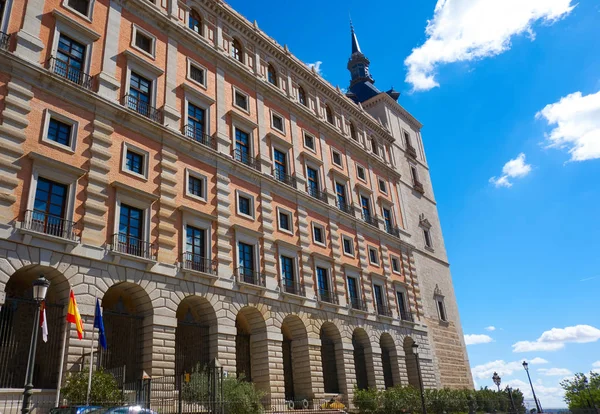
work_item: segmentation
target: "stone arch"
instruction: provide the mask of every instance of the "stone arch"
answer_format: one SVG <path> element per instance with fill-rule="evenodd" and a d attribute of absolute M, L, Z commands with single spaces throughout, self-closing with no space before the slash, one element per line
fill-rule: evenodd
<path fill-rule="evenodd" d="M 374 368 L 372 356 L 372 349 L 369 337 L 364 328 L 357 328 L 353 331 L 352 338 L 353 352 L 354 366 L 356 375 L 357 387 L 360 389 L 366 389 L 376 386 Z"/>
<path fill-rule="evenodd" d="M 152 366 L 152 348 L 146 345 L 152 344 L 153 336 L 153 311 L 152 302 L 148 294 L 140 285 L 130 282 L 120 282 L 111 286 L 103 295 L 102 302 L 104 324 L 108 346 L 106 350 L 99 348 L 100 365 L 106 369 L 117 369 L 125 367 L 125 381 L 129 382 L 141 379 L 144 373 L 150 374 Z"/>
<path fill-rule="evenodd" d="M 237 314 L 235 323 L 236 329 L 236 372 L 238 376 L 243 375 L 246 380 L 255 383 L 258 388 L 268 392 L 270 391 L 269 369 L 269 359 L 267 329 L 266 321 L 263 315 L 257 308 L 251 306 L 247 306 L 240 309 Z"/>
<path fill-rule="evenodd" d="M 216 313 L 212 305 L 207 298 L 195 295 L 191 295 L 184 298 L 179 304 L 176 312 L 177 324 L 175 332 L 175 373 L 178 377 L 187 372 L 192 372 L 206 367 L 211 360 L 217 357 L 217 338 L 216 336 L 218 325 Z"/>
<path fill-rule="evenodd" d="M 419 389 L 420 385 L 418 369 L 417 360 L 412 347 L 415 342 L 411 337 L 407 336 L 404 340 L 403 345 L 405 355 L 405 359 L 408 381 L 409 385 L 413 386 L 415 388 Z"/>
<path fill-rule="evenodd" d="M 333 322 L 326 322 L 322 324 L 320 331 L 321 351 L 321 359 L 323 372 L 324 390 L 325 394 L 334 394 L 345 393 L 344 389 L 346 385 L 345 376 L 344 359 L 342 337 L 338 328 Z"/>
<path fill-rule="evenodd" d="M 379 342 L 381 350 L 382 365 L 384 377 L 384 384 L 386 389 L 400 384 L 401 382 L 400 377 L 398 355 L 397 349 L 393 338 L 389 333 L 383 332 L 380 337 Z"/>
<path fill-rule="evenodd" d="M 40 331 L 37 343 L 33 382 L 34 388 L 56 388 L 60 366 L 60 355 L 62 348 L 63 333 L 66 328 L 65 318 L 70 290 L 70 284 L 64 275 L 56 269 L 47 266 L 37 265 L 27 265 L 15 271 L 10 277 L 4 287 L 5 298 L 0 310 L 0 388 L 22 388 L 24 384 L 28 357 L 32 335 L 32 324 L 39 307 L 33 299 L 33 293 L 32 282 L 43 274 L 50 282 L 45 301 L 46 311 L 46 319 L 49 333 L 47 342 L 44 342 Z"/>
<path fill-rule="evenodd" d="M 303 320 L 298 315 L 287 315 L 283 321 L 281 326 L 282 340 L 282 348 L 285 396 L 286 400 L 299 400 L 312 398 L 312 377 L 310 361 L 308 334 L 306 326 Z"/>

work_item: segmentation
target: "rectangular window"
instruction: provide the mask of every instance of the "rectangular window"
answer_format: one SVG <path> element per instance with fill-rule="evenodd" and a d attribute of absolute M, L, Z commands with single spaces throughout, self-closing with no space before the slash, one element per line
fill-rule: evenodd
<path fill-rule="evenodd" d="M 392 230 L 393 226 L 393 224 L 391 212 L 390 210 L 386 208 L 382 208 L 383 216 L 386 228 L 386 229 L 388 232 Z"/>
<path fill-rule="evenodd" d="M 54 73 L 80 85 L 81 85 L 88 80 L 83 78 L 86 52 L 86 46 L 61 33 L 60 35 L 56 53 L 56 57 L 54 69 Z M 86 8 L 86 12 L 81 14 L 87 15 L 87 5 Z"/>
<path fill-rule="evenodd" d="M 287 156 L 284 152 L 274 149 L 273 153 L 274 163 L 274 174 L 276 179 L 282 181 L 286 181 L 288 171 L 287 166 Z"/>
<path fill-rule="evenodd" d="M 439 315 L 440 320 L 445 321 L 447 321 L 447 317 L 443 299 L 439 298 L 435 301 L 437 301 L 437 303 Z"/>
<path fill-rule="evenodd" d="M 346 188 L 345 185 L 338 182 L 336 182 L 336 194 L 338 205 L 339 208 L 344 210 L 347 206 L 346 192 Z"/>
<path fill-rule="evenodd" d="M 244 110 L 244 111 L 248 111 L 248 96 L 236 90 L 234 94 L 234 98 L 235 106 L 236 106 Z"/>
<path fill-rule="evenodd" d="M 60 184 L 40 177 L 38 178 L 31 220 L 31 229 L 59 237 L 64 237 L 65 224 L 65 220 L 68 189 L 68 185 Z"/>
<path fill-rule="evenodd" d="M 87 17 L 88 17 L 89 10 L 90 0 L 68 0 L 67 3 L 68 7 Z M 0 17 L 2 16 L 0 13 Z"/>
<path fill-rule="evenodd" d="M 143 228 L 144 220 L 144 215 L 143 210 L 129 206 L 125 204 L 121 204 L 120 209 L 119 225 L 118 244 L 118 251 L 138 256 L 145 256 L 148 252 L 143 240 L 144 238 Z"/>
<path fill-rule="evenodd" d="M 238 194 L 238 210 L 240 214 L 243 214 L 248 216 L 252 216 L 252 202 L 251 198 L 240 194 L 239 196 Z"/>
<path fill-rule="evenodd" d="M 143 33 L 139 30 L 135 30 L 135 46 L 145 52 L 152 55 L 153 53 L 153 45 L 154 39 L 151 37 Z"/>
<path fill-rule="evenodd" d="M 375 299 L 378 311 L 381 312 L 381 311 L 385 304 L 382 286 L 376 284 L 374 285 L 373 286 Z"/>
<path fill-rule="evenodd" d="M 432 242 L 430 232 L 428 229 L 423 229 L 425 244 L 426 247 L 432 248 Z"/>
<path fill-rule="evenodd" d="M 254 246 L 243 242 L 238 242 L 239 268 L 238 272 L 239 276 L 243 282 L 253 284 L 257 284 L 257 281 L 255 277 L 255 267 L 254 250 Z"/>
<path fill-rule="evenodd" d="M 405 131 L 404 134 L 405 145 L 409 148 L 412 147 L 411 138 L 410 140 L 410 135 L 409 133 Z"/>
<path fill-rule="evenodd" d="M 249 134 L 241 130 L 236 128 L 235 131 L 235 136 L 236 140 L 235 144 L 236 154 L 235 153 L 236 160 L 243 162 L 241 163 L 249 164 L 251 155 L 250 154 L 250 138 Z"/>
<path fill-rule="evenodd" d="M 292 218 L 290 213 L 285 211 L 280 210 L 278 214 L 279 224 L 279 229 L 282 230 L 290 232 L 292 231 Z"/>
<path fill-rule="evenodd" d="M 294 264 L 294 259 L 283 255 L 280 257 L 281 263 L 281 274 L 285 292 L 293 294 L 299 294 L 299 288 L 296 283 L 295 277 Z"/>
<path fill-rule="evenodd" d="M 134 72 L 131 72 L 130 80 L 129 95 L 127 101 L 127 105 L 128 107 L 145 116 L 151 116 L 152 101 L 151 97 L 152 89 L 152 83 L 150 80 L 143 77 Z"/>
<path fill-rule="evenodd" d="M 190 175 L 188 177 L 188 193 L 197 197 L 201 198 L 205 198 L 204 191 L 204 181 L 203 179 L 196 176 Z"/>
<path fill-rule="evenodd" d="M 342 157 L 340 153 L 334 150 L 333 152 L 332 150 L 332 160 L 334 164 L 340 167 L 343 167 L 342 161 Z"/>
<path fill-rule="evenodd" d="M 343 236 L 343 245 L 344 253 L 349 255 L 354 256 L 354 247 L 353 240 L 347 236 Z"/>
<path fill-rule="evenodd" d="M 127 149 L 126 156 L 126 168 L 131 171 L 137 174 L 144 175 L 144 156 L 131 150 L 132 149 Z"/>
<path fill-rule="evenodd" d="M 48 128 L 48 133 L 47 138 L 50 140 L 65 146 L 71 147 L 71 143 L 72 125 L 67 124 L 59 121 L 51 117 Z"/>
<path fill-rule="evenodd" d="M 313 223 L 313 238 L 314 242 L 320 244 L 325 244 L 324 228 L 320 225 Z"/>
<path fill-rule="evenodd" d="M 405 298 L 404 293 L 398 290 L 397 294 L 397 298 L 399 310 L 402 319 L 404 320 L 404 314 L 405 314 L 407 310 Z"/>
<path fill-rule="evenodd" d="M 304 135 L 304 146 L 314 151 L 315 149 L 315 137 L 306 133 Z"/>
<path fill-rule="evenodd" d="M 415 166 L 411 165 L 410 167 L 412 179 L 413 179 L 413 183 L 415 183 L 419 182 L 419 179 L 417 169 Z"/>
<path fill-rule="evenodd" d="M 400 268 L 399 259 L 395 257 L 392 257 L 391 259 L 392 267 L 392 271 L 398 273 L 400 273 Z"/>
<path fill-rule="evenodd" d="M 317 278 L 319 293 L 319 298 L 326 302 L 333 303 L 333 293 L 330 289 L 329 284 L 329 279 L 328 270 L 321 267 L 317 267 Z"/>
<path fill-rule="evenodd" d="M 387 189 L 386 182 L 384 180 L 380 179 L 379 178 L 378 183 L 380 192 L 387 194 Z"/>
<path fill-rule="evenodd" d="M 361 201 L 361 206 L 364 219 L 366 220 L 371 218 L 371 213 L 370 202 L 369 198 L 361 195 L 360 197 Z"/>
<path fill-rule="evenodd" d="M 186 135 L 198 141 L 203 142 L 205 141 L 204 137 L 205 131 L 205 110 L 189 102 L 188 101 L 187 122 L 188 130 Z"/>
<path fill-rule="evenodd" d="M 189 72 L 189 78 L 194 81 L 204 86 L 205 84 L 205 70 L 195 65 L 191 64 L 190 63 Z"/>
<path fill-rule="evenodd" d="M 364 167 L 357 165 L 357 174 L 358 178 L 364 181 L 366 181 L 366 173 Z"/>
<path fill-rule="evenodd" d="M 282 117 L 274 113 L 272 113 L 272 128 L 281 132 L 284 133 L 284 121 Z"/>
<path fill-rule="evenodd" d="M 359 295 L 358 284 L 356 278 L 352 277 L 348 277 L 347 279 L 348 285 L 348 292 L 353 308 L 359 301 Z"/>
<path fill-rule="evenodd" d="M 186 226 L 186 251 L 189 256 L 185 259 L 192 262 L 192 264 L 201 265 L 205 257 L 206 252 L 205 247 L 206 249 L 205 240 L 206 242 L 205 234 L 205 230 L 196 228 L 191 226 Z M 194 269 L 198 269 L 195 266 Z"/>
<path fill-rule="evenodd" d="M 320 188 L 319 181 L 318 172 L 317 170 L 310 167 L 306 167 L 307 175 L 307 177 L 308 191 L 310 195 L 314 195 L 319 192 Z"/>
<path fill-rule="evenodd" d="M 379 264 L 378 250 L 376 248 L 370 247 L 369 248 L 369 260 L 371 264 L 376 265 L 378 266 Z"/>

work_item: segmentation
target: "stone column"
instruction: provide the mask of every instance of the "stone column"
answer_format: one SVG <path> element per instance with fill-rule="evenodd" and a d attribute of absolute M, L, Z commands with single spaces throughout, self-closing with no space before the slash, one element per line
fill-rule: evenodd
<path fill-rule="evenodd" d="M 236 372 L 236 337 L 237 331 L 233 321 L 219 314 L 218 315 L 218 323 L 217 323 L 214 335 L 213 335 L 211 330 L 211 336 L 214 336 L 216 340 L 217 355 L 211 355 L 211 359 L 217 357 L 227 375 L 232 377 Z"/>
<path fill-rule="evenodd" d="M 177 106 L 176 90 L 178 86 L 177 81 L 178 59 L 178 44 L 173 38 L 169 38 L 167 46 L 167 62 L 165 78 L 165 94 L 164 117 L 164 125 L 176 131 L 180 131 L 181 110 Z"/>
<path fill-rule="evenodd" d="M 175 376 L 175 336 L 177 324 L 177 320 L 174 314 L 170 317 L 163 316 L 157 317 L 156 315 L 152 318 L 148 317 L 144 318 L 144 328 L 143 361 L 142 366 L 145 372 L 152 377 L 171 376 Z"/>
<path fill-rule="evenodd" d="M 258 150 L 256 156 L 261 164 L 261 171 L 266 174 L 272 175 L 272 171 L 269 147 L 267 144 L 267 138 L 265 122 L 264 118 L 265 114 L 265 108 L 263 95 L 257 92 L 256 97 L 257 129 L 257 134 Z"/>
<path fill-rule="evenodd" d="M 383 370 L 383 363 L 381 349 L 377 343 L 371 343 L 371 350 L 365 349 L 365 355 L 369 387 L 374 387 L 380 390 L 385 389 L 385 382 Z"/>
<path fill-rule="evenodd" d="M 283 399 L 285 395 L 283 362 L 282 343 L 283 338 L 281 332 L 268 331 L 260 334 L 252 334 L 251 338 L 252 372 L 252 379 L 258 388 L 267 392 L 267 397 L 271 399 Z"/>
<path fill-rule="evenodd" d="M 298 205 L 297 209 L 298 219 L 298 227 L 301 250 L 301 254 L 302 278 L 305 288 L 307 299 L 315 299 L 315 289 L 312 270 L 310 260 L 310 256 L 311 232 L 306 208 L 302 205 Z"/>
<path fill-rule="evenodd" d="M 34 64 L 40 64 L 40 55 L 45 45 L 40 38 L 40 32 L 43 14 L 45 0 L 29 0 L 26 4 L 25 14 L 23 18 L 23 24 L 16 36 L 17 42 L 15 54 L 24 59 Z"/>
<path fill-rule="evenodd" d="M 337 223 L 336 214 L 330 211 L 330 218 L 329 222 L 330 230 L 330 239 L 334 262 L 332 279 L 333 289 L 336 293 L 340 306 L 347 306 L 346 287 L 345 279 L 341 259 L 343 253 L 340 240 L 339 227 Z"/>
<path fill-rule="evenodd" d="M 355 191 L 356 181 L 356 165 L 353 160 L 352 153 L 347 149 L 346 158 L 346 163 L 349 175 L 349 186 L 347 186 L 347 203 L 354 207 L 354 213 L 356 217 L 361 218 L 361 210 L 358 197 Z"/>
<path fill-rule="evenodd" d="M 225 72 L 223 68 L 217 66 L 216 73 L 216 105 L 217 123 L 216 127 L 217 145 L 217 150 L 222 153 L 229 155 L 231 155 L 231 139 L 226 120 L 226 116 L 227 106 L 226 102 L 225 79 L 224 81 Z"/>
<path fill-rule="evenodd" d="M 308 350 L 308 357 L 310 362 L 307 369 L 311 377 L 312 391 L 312 397 L 317 398 L 321 398 L 324 393 L 324 378 L 321 354 L 321 341 L 319 337 L 310 337 L 309 335 L 307 344 Z"/>
<path fill-rule="evenodd" d="M 299 129 L 297 125 L 297 118 L 292 114 L 290 117 L 290 126 L 291 138 L 293 145 L 293 151 L 294 173 L 297 183 L 297 187 L 300 191 L 304 191 L 306 187 L 306 179 L 304 175 L 304 170 L 301 161 L 301 157 L 303 138 L 303 134 Z"/>
<path fill-rule="evenodd" d="M 230 209 L 231 203 L 230 197 L 231 193 L 229 186 L 230 182 L 228 175 L 222 171 L 218 171 L 216 177 L 217 183 L 216 187 L 217 195 L 217 212 L 218 216 L 217 239 L 218 272 L 221 278 L 232 275 L 232 266 L 233 260 L 232 242 L 230 232 L 230 224 L 229 219 L 231 215 Z"/>
<path fill-rule="evenodd" d="M 160 171 L 160 184 L 159 188 L 160 196 L 158 204 L 159 223 L 158 224 L 158 261 L 164 263 L 173 264 L 179 260 L 177 248 L 177 205 L 175 201 L 177 196 L 180 184 L 177 178 L 178 167 L 177 166 L 177 151 L 163 145 L 161 149 Z"/>
<path fill-rule="evenodd" d="M 261 212 L 263 231 L 263 254 L 265 267 L 266 287 L 270 290 L 275 290 L 279 285 L 277 278 L 278 274 L 277 267 L 277 263 L 275 239 L 273 236 L 274 230 L 274 224 L 275 216 L 272 205 L 271 190 L 267 183 L 261 189 Z"/>
<path fill-rule="evenodd" d="M 121 11 L 122 7 L 118 1 L 111 0 L 108 12 L 108 19 L 107 26 L 111 30 L 107 30 L 104 41 L 104 51 L 102 67 L 102 71 L 98 76 L 99 88 L 98 93 L 109 100 L 118 101 L 119 97 L 117 94 L 120 84 L 116 78 L 118 49 L 121 25 Z"/>
<path fill-rule="evenodd" d="M 366 241 L 361 232 L 357 232 L 358 246 L 357 252 L 358 254 L 361 270 L 360 274 L 363 297 L 365 304 L 366 309 L 371 313 L 374 309 L 374 305 L 373 301 L 372 288 L 370 281 L 370 277 L 364 274 L 364 269 L 366 269 L 368 263 Z"/>
<path fill-rule="evenodd" d="M 331 160 L 330 151 L 329 147 L 325 144 L 326 140 L 324 134 L 320 134 L 321 142 L 321 154 L 323 162 L 323 172 L 324 190 L 327 194 L 328 204 L 335 204 L 335 191 L 333 187 L 333 183 L 330 175 L 331 165 Z"/>
<path fill-rule="evenodd" d="M 354 389 L 357 383 L 354 360 L 353 347 L 351 339 L 345 339 L 341 342 L 335 344 L 336 353 L 336 357 L 338 365 L 338 379 L 340 383 L 340 392 L 346 396 L 347 402 L 350 407 L 354 394 Z M 340 373 L 344 375 L 339 376 Z"/>

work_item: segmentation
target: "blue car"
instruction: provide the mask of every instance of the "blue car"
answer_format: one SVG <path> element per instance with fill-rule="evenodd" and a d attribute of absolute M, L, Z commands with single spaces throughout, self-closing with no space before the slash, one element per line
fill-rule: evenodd
<path fill-rule="evenodd" d="M 73 406 L 55 407 L 50 410 L 50 414 L 87 414 L 92 411 L 97 410 L 101 408 L 100 406 L 88 406 L 82 405 L 80 406 Z"/>
<path fill-rule="evenodd" d="M 151 409 L 144 408 L 138 405 L 136 406 L 122 406 L 107 408 L 98 408 L 92 411 L 85 412 L 85 414 L 159 414 Z"/>

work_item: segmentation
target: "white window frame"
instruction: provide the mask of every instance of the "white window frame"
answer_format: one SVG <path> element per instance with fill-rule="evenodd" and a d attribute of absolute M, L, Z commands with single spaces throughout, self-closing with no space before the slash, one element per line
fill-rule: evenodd
<path fill-rule="evenodd" d="M 61 5 L 66 9 L 90 22 L 92 21 L 93 17 L 93 12 L 95 0 L 89 0 L 87 13 L 86 14 L 82 14 L 78 11 L 73 8 L 69 5 L 69 0 L 62 0 Z"/>
<path fill-rule="evenodd" d="M 130 47 L 147 56 L 154 60 L 156 53 L 156 42 L 157 40 L 155 36 L 149 32 L 133 23 L 132 25 L 132 31 L 131 42 Z M 138 32 L 143 35 L 151 39 L 151 52 L 146 51 L 142 49 L 136 45 L 136 39 Z"/>
<path fill-rule="evenodd" d="M 236 130 L 239 130 L 249 135 L 249 157 L 255 157 L 254 146 L 254 128 L 251 127 L 235 118 L 232 117 L 232 121 L 231 125 L 232 131 L 231 130 L 232 155 L 236 149 Z"/>
<path fill-rule="evenodd" d="M 34 208 L 35 195 L 37 190 L 38 181 L 40 177 L 48 179 L 67 186 L 67 197 L 65 209 L 65 215 L 64 220 L 73 222 L 75 201 L 78 177 L 62 169 L 57 165 L 54 167 L 44 164 L 41 165 L 34 161 L 32 170 L 30 187 L 26 210 L 33 210 Z"/>
<path fill-rule="evenodd" d="M 126 190 L 117 189 L 116 193 L 115 206 L 114 226 L 112 234 L 119 234 L 121 204 L 123 203 L 142 210 L 144 222 L 143 225 L 143 237 L 142 241 L 149 243 L 150 239 L 151 213 L 152 202 L 141 200 L 133 194 L 129 195 Z M 111 239 L 111 243 L 115 242 Z"/>
<path fill-rule="evenodd" d="M 387 290 L 384 281 L 382 281 L 378 279 L 372 279 L 371 284 L 372 295 L 374 307 L 375 312 L 378 314 L 377 304 L 375 292 L 375 286 L 379 286 L 381 289 L 382 293 L 383 305 L 387 307 L 389 311 L 389 301 L 387 295 Z"/>
<path fill-rule="evenodd" d="M 254 221 L 256 213 L 255 208 L 255 198 L 252 194 L 236 189 L 236 213 L 240 216 Z M 240 196 L 251 199 L 250 200 L 250 205 L 251 215 L 247 215 L 247 214 L 241 212 L 239 208 L 239 200 Z"/>
<path fill-rule="evenodd" d="M 254 269 L 251 270 L 255 273 L 260 273 L 260 246 L 259 239 L 255 236 L 250 235 L 236 229 L 235 248 L 236 258 L 236 262 L 235 266 L 236 268 L 240 267 L 240 260 L 239 243 L 241 242 L 253 246 L 254 265 Z"/>
<path fill-rule="evenodd" d="M 271 129 L 280 133 L 284 135 L 286 134 L 286 121 L 285 117 L 271 109 L 270 111 Z M 274 117 L 279 117 L 282 121 L 282 128 L 281 130 L 275 127 L 274 122 Z"/>
<path fill-rule="evenodd" d="M 383 179 L 379 177 L 378 178 L 378 191 L 383 194 L 386 195 L 390 194 L 389 193 L 388 187 L 388 183 Z M 382 182 L 384 186 L 384 190 L 381 189 L 381 184 Z"/>
<path fill-rule="evenodd" d="M 358 163 L 356 163 L 356 175 L 357 179 L 365 183 L 367 183 L 367 169 L 362 165 Z M 364 177 L 361 178 L 359 173 L 359 169 L 362 169 L 364 173 Z"/>
<path fill-rule="evenodd" d="M 290 175 L 291 173 L 290 159 L 289 148 L 287 148 L 283 149 L 279 144 L 279 142 L 273 142 L 272 140 L 271 147 L 271 156 L 273 172 L 275 169 L 275 161 L 274 154 L 276 150 L 285 154 L 286 158 L 286 170 L 285 174 Z M 273 174 L 275 174 L 274 171 Z"/>
<path fill-rule="evenodd" d="M 336 293 L 333 285 L 332 268 L 332 263 L 322 260 L 316 259 L 314 261 L 314 273 L 317 291 L 317 296 L 320 301 L 319 286 L 317 268 L 321 268 L 326 270 L 327 274 L 327 278 L 329 290 L 332 296 L 337 296 L 337 291 Z"/>
<path fill-rule="evenodd" d="M 58 113 L 50 109 L 44 109 L 43 118 L 42 141 L 48 144 L 69 152 L 74 153 L 76 149 L 79 122 Z M 70 141 L 70 145 L 64 145 L 48 138 L 49 126 L 51 119 L 54 119 L 60 122 L 67 124 L 71 127 L 71 131 L 69 139 Z"/>
<path fill-rule="evenodd" d="M 205 114 L 204 125 L 204 131 L 202 131 L 204 134 L 209 135 L 210 127 L 210 104 L 206 101 L 202 100 L 202 96 L 197 96 L 193 92 L 188 90 L 185 95 L 184 104 L 184 112 L 185 128 L 189 124 L 188 119 L 188 108 L 189 102 L 196 106 L 204 110 Z"/>
<path fill-rule="evenodd" d="M 190 82 L 200 87 L 205 90 L 207 89 L 207 73 L 208 69 L 204 66 L 195 61 L 187 56 L 187 64 L 186 79 Z M 191 70 L 192 66 L 203 71 L 203 79 L 201 83 L 191 77 Z"/>
<path fill-rule="evenodd" d="M 355 258 L 356 252 L 356 247 L 353 238 L 345 234 L 341 234 L 342 240 L 342 250 L 344 255 L 350 257 Z M 352 252 L 350 253 L 346 252 L 344 242 L 344 240 L 349 240 L 351 244 L 352 248 Z"/>
<path fill-rule="evenodd" d="M 121 172 L 135 177 L 140 178 L 146 181 L 148 180 L 149 166 L 149 152 L 139 147 L 134 144 L 124 141 L 122 149 L 122 153 Z M 137 173 L 126 168 L 127 154 L 128 150 L 143 156 L 144 162 L 143 169 L 144 173 L 142 174 Z"/>
<path fill-rule="evenodd" d="M 283 208 L 278 206 L 276 210 L 277 212 L 277 220 L 278 230 L 282 232 L 286 233 L 290 235 L 294 235 L 294 216 L 292 212 L 292 211 Z M 286 229 L 281 226 L 280 215 L 281 214 L 283 214 L 288 216 L 288 220 L 290 227 L 290 229 Z"/>
<path fill-rule="evenodd" d="M 151 81 L 150 107 L 156 107 L 157 91 L 157 80 L 159 75 L 154 66 L 149 63 L 144 61 L 135 55 L 128 55 L 128 57 L 125 84 L 125 94 L 129 94 L 131 81 L 131 73 L 135 72 L 147 79 Z M 129 60 L 129 56 L 134 58 Z M 127 107 L 127 102 L 125 102 L 125 107 Z"/>
<path fill-rule="evenodd" d="M 80 43 L 85 45 L 86 49 L 84 59 L 84 64 L 81 72 L 88 74 L 90 73 L 92 50 L 94 42 L 99 39 L 99 34 L 95 33 L 66 15 L 55 13 L 56 22 L 53 34 L 51 54 L 52 56 L 56 56 L 58 48 L 60 36 L 62 34 Z M 81 16 L 82 15 L 73 10 L 73 12 Z"/>
<path fill-rule="evenodd" d="M 401 262 L 399 256 L 395 255 L 391 254 L 393 255 L 390 255 L 390 267 L 392 271 L 392 273 L 400 275 L 403 273 L 401 273 L 402 267 Z M 398 270 L 395 270 L 393 265 L 394 261 L 396 261 L 398 265 Z"/>
<path fill-rule="evenodd" d="M 345 270 L 346 292 L 348 296 L 349 302 L 348 304 L 351 308 L 351 302 L 352 298 L 350 296 L 349 285 L 348 278 L 353 278 L 356 280 L 357 292 L 358 300 L 364 305 L 362 294 L 362 283 L 361 276 L 359 272 L 354 270 Z"/>
<path fill-rule="evenodd" d="M 283 255 L 293 260 L 294 278 L 294 282 L 300 287 L 301 274 L 300 273 L 299 264 L 298 251 L 287 248 L 279 244 L 278 249 L 278 257 L 277 255 L 279 273 L 280 285 L 281 292 L 285 294 L 285 289 L 283 281 L 283 262 L 281 259 Z M 292 294 L 291 292 L 287 294 Z"/>
<path fill-rule="evenodd" d="M 196 200 L 206 203 L 207 201 L 207 184 L 208 180 L 207 176 L 199 172 L 186 168 L 185 171 L 185 195 Z M 196 178 L 202 180 L 202 191 L 205 197 L 201 197 L 191 193 L 189 186 L 189 178 L 191 177 Z"/>
<path fill-rule="evenodd" d="M 318 223 L 314 221 L 312 221 L 312 235 L 313 243 L 322 247 L 326 247 L 327 237 L 325 229 L 325 226 L 320 223 Z M 321 230 L 322 234 L 323 241 L 322 242 L 318 242 L 315 237 L 315 228 L 319 228 Z"/>
<path fill-rule="evenodd" d="M 322 173 L 321 170 L 320 166 L 308 160 L 306 160 L 304 164 L 304 175 L 306 178 L 306 186 L 308 192 L 308 178 L 307 169 L 310 168 L 317 171 L 317 175 L 318 188 L 320 192 L 324 192 L 325 188 L 323 181 Z"/>
<path fill-rule="evenodd" d="M 373 266 L 380 267 L 381 260 L 380 259 L 379 254 L 379 250 L 377 247 L 370 245 L 368 245 L 368 250 L 369 264 Z M 375 262 L 372 261 L 371 252 L 373 251 L 375 252 L 375 256 L 377 261 Z"/>
<path fill-rule="evenodd" d="M 233 107 L 237 108 L 245 113 L 250 114 L 250 98 L 249 94 L 246 93 L 240 89 L 234 86 L 232 86 L 232 94 L 233 102 L 232 100 Z M 246 97 L 246 108 L 237 105 L 236 96 L 237 93 Z"/>
<path fill-rule="evenodd" d="M 331 147 L 331 154 L 332 164 L 338 167 L 343 169 L 343 157 L 340 151 L 336 150 L 335 148 Z M 336 163 L 335 160 L 335 155 L 338 155 L 340 159 L 340 164 Z"/>
<path fill-rule="evenodd" d="M 205 238 L 204 242 L 205 246 L 204 259 L 212 261 L 212 222 L 189 213 L 184 212 L 183 217 L 181 241 L 182 245 L 181 257 L 185 257 L 187 244 L 186 242 L 187 232 L 187 227 L 190 226 L 205 231 Z"/>
<path fill-rule="evenodd" d="M 316 136 L 306 131 L 303 131 L 303 147 L 312 152 L 316 154 L 317 140 Z M 307 136 L 312 137 L 313 144 L 313 148 L 312 148 L 306 144 L 306 138 Z"/>

